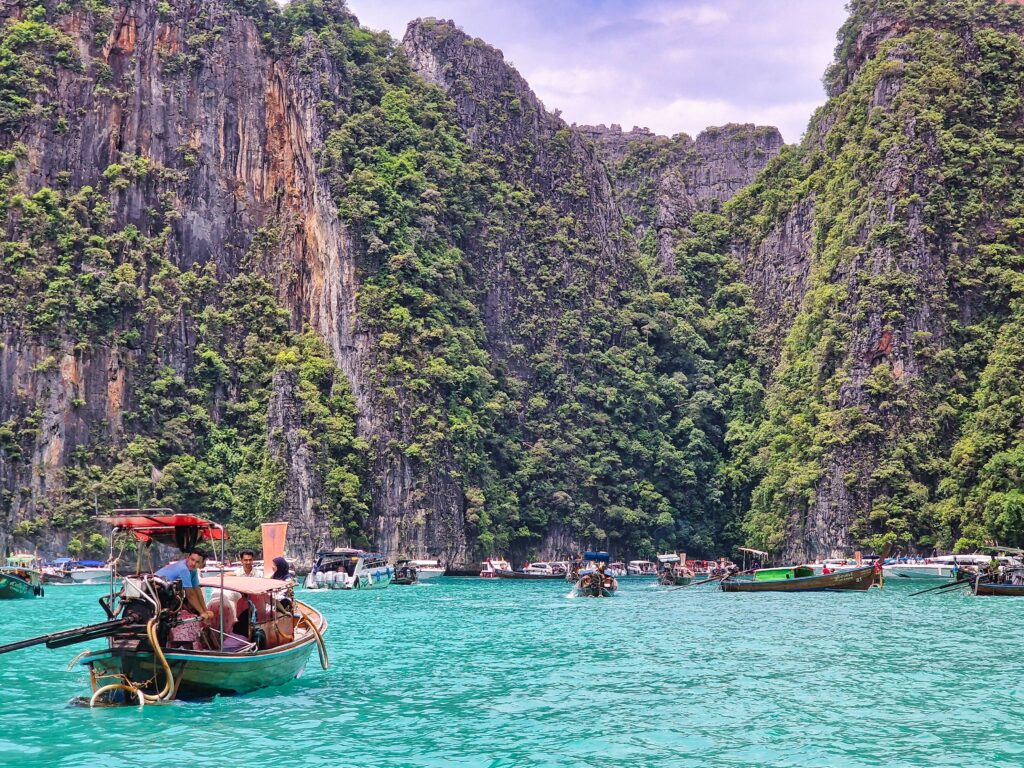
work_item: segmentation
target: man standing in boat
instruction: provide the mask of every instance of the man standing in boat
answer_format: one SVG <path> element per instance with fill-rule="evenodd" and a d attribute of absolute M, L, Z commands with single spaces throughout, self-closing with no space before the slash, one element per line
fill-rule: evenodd
<path fill-rule="evenodd" d="M 199 579 L 199 571 L 203 566 L 207 554 L 196 546 L 189 550 L 185 559 L 170 563 L 157 571 L 156 575 L 169 582 L 180 581 L 184 590 L 187 606 L 182 608 L 178 615 L 178 624 L 171 627 L 170 640 L 175 644 L 197 649 L 202 633 L 202 620 L 211 620 L 214 614 L 207 607 Z"/>

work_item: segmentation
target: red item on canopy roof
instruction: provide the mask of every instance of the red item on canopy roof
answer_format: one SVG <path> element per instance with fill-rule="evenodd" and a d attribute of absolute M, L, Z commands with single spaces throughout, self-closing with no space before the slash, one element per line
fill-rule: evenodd
<path fill-rule="evenodd" d="M 189 514 L 160 514 L 156 512 L 170 512 L 170 510 L 154 510 L 154 514 L 145 514 L 146 510 L 123 510 L 137 513 L 128 515 L 96 518 L 100 521 L 119 529 L 131 530 L 139 540 L 145 541 L 172 538 L 180 528 L 197 528 L 198 538 L 210 540 L 219 540 L 226 537 L 224 530 L 214 522 Z"/>

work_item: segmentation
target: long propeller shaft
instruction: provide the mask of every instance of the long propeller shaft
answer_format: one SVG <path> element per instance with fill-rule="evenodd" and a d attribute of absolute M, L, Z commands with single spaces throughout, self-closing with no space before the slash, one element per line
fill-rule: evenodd
<path fill-rule="evenodd" d="M 123 618 L 96 624 L 83 626 L 15 642 L 0 646 L 0 654 L 42 644 L 50 648 L 58 648 L 78 643 L 85 642 L 115 634 L 134 623 L 132 618 Z"/>

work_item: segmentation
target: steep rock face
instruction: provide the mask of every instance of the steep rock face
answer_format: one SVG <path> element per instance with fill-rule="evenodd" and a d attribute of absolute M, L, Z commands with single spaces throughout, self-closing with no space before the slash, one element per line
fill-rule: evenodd
<path fill-rule="evenodd" d="M 182 2 L 167 7 L 154 2 L 119 5 L 108 15 L 77 6 L 52 18 L 69 40 L 78 61 L 60 69 L 47 93 L 49 119 L 30 121 L 0 138 L 4 148 L 18 143 L 17 181 L 20 190 L 109 188 L 111 229 L 133 228 L 144 236 L 163 238 L 163 255 L 182 271 L 209 263 L 223 280 L 253 266 L 271 281 L 296 330 L 309 323 L 329 344 L 335 360 L 350 382 L 361 415 L 360 431 L 369 437 L 379 431 L 380 412 L 365 379 L 370 337 L 356 326 L 357 254 L 317 161 L 327 130 L 317 110 L 322 88 L 341 94 L 349 87 L 337 66 L 307 41 L 293 57 L 276 58 L 265 51 L 255 21 L 240 14 L 230 2 Z M 137 409 L 138 368 L 159 337 L 161 359 L 154 361 L 186 376 L 195 360 L 196 338 L 190 319 L 183 316 L 171 336 L 151 322 L 139 343 L 126 347 L 116 340 L 127 329 L 122 322 L 111 335 L 75 347 L 77 339 L 48 337 L 38 341 L 6 319 L 0 387 L 0 420 L 32 424 L 34 435 L 21 430 L 22 463 L 2 457 L 9 530 L 31 532 L 60 494 L 62 471 L 75 450 L 98 439 L 122 447 L 127 440 L 124 415 Z M 324 514 L 309 497 L 318 481 L 308 472 L 290 476 L 279 515 L 298 522 L 295 546 L 304 555 L 328 542 Z M 379 514 L 384 515 L 409 491 L 408 473 L 400 468 L 391 473 L 406 479 L 373 495 Z M 258 232 L 272 232 L 276 247 L 256 264 L 242 263 Z M 142 169 L 123 184 L 117 180 L 134 164 Z M 14 20 L 21 9 L 7 5 L 4 13 Z"/>
<path fill-rule="evenodd" d="M 289 523 L 288 536 L 288 554 L 304 565 L 313 562 L 316 550 L 331 542 L 331 534 L 325 516 L 319 508 L 318 500 L 323 494 L 323 480 L 316 466 L 313 448 L 302 435 L 302 407 L 298 377 L 295 371 L 277 371 L 273 379 L 273 392 L 269 406 L 267 425 L 272 457 L 285 467 L 286 479 L 284 484 L 283 519 Z"/>
<path fill-rule="evenodd" d="M 504 61 L 502 52 L 459 31 L 452 22 L 429 19 L 410 22 L 402 43 L 414 72 L 445 89 L 456 105 L 460 121 L 470 142 L 481 151 L 484 158 L 497 166 L 502 179 L 519 186 L 563 215 L 578 217 L 577 231 L 585 234 L 582 254 L 552 243 L 541 258 L 559 272 L 545 298 L 549 303 L 575 284 L 588 297 L 569 300 L 583 312 L 590 312 L 596 298 L 613 295 L 630 274 L 629 254 L 618 238 L 622 223 L 620 211 L 614 203 L 610 181 L 591 144 L 559 117 L 547 111 L 519 73 Z M 537 260 L 520 233 L 480 232 L 474 248 L 497 258 L 479 260 L 486 271 L 485 321 L 493 351 L 528 378 L 530 374 L 519 359 L 509 359 L 511 344 L 525 344 L 528 349 L 538 349 L 558 333 L 557 322 L 540 335 L 516 333 L 523 323 L 524 304 L 530 301 L 522 275 L 512 274 L 512 264 L 521 256 Z"/>
<path fill-rule="evenodd" d="M 738 287 L 716 294 L 727 279 L 729 257 L 704 267 L 700 287 L 658 282 L 674 267 L 675 250 L 694 211 L 714 209 L 766 163 L 782 143 L 776 130 L 739 126 L 709 131 L 694 142 L 684 136 L 670 141 L 641 133 L 628 136 L 565 124 L 556 114 L 548 113 L 518 73 L 504 62 L 501 52 L 460 32 L 451 22 L 428 19 L 410 23 L 402 44 L 415 71 L 446 90 L 479 160 L 495 170 L 484 215 L 468 236 L 467 255 L 479 277 L 487 346 L 505 405 L 496 427 L 503 436 L 489 445 L 497 477 L 482 484 L 485 512 L 501 512 L 506 526 L 483 530 L 483 550 L 494 547 L 515 557 L 563 557 L 586 546 L 651 547 L 659 534 L 702 547 L 723 517 L 730 491 L 707 488 L 719 482 L 704 459 L 724 450 L 724 409 L 733 396 L 721 391 L 749 374 L 749 369 L 723 376 L 731 355 L 704 360 L 705 341 L 699 337 L 726 319 L 712 316 L 743 293 Z M 649 231 L 661 240 L 662 271 L 651 269 L 646 244 L 637 241 Z"/>
<path fill-rule="evenodd" d="M 623 132 L 620 126 L 577 126 L 578 130 L 594 142 L 614 181 L 617 198 L 625 214 L 633 219 L 638 239 L 642 241 L 647 231 L 653 231 L 656 242 L 656 262 L 662 270 L 672 272 L 681 229 L 688 228 L 694 212 L 716 210 L 750 182 L 782 148 L 782 136 L 775 127 L 732 124 L 704 130 L 695 141 L 683 134 L 669 138 L 657 136 L 648 130 L 634 127 L 633 131 Z"/>
<path fill-rule="evenodd" d="M 410 22 L 401 44 L 415 73 L 443 88 L 454 102 L 466 136 L 483 161 L 495 167 L 501 181 L 519 197 L 505 202 L 501 215 L 486 218 L 471 234 L 467 252 L 480 272 L 481 302 L 488 351 L 511 378 L 507 386 L 522 399 L 517 409 L 526 410 L 528 399 L 546 389 L 539 377 L 538 364 L 548 377 L 552 366 L 568 370 L 568 353 L 581 325 L 621 304 L 623 291 L 644 281 L 629 245 L 622 238 L 622 216 L 614 200 L 610 180 L 590 141 L 556 115 L 547 111 L 519 73 L 504 61 L 501 51 L 462 33 L 452 22 L 429 19 Z M 521 550 L 513 544 L 513 556 L 564 557 L 569 549 L 580 550 L 583 544 L 566 536 L 563 527 L 554 517 L 542 541 Z M 523 439 L 538 448 L 544 445 L 544 437 L 528 433 Z M 562 470 L 554 466 L 547 469 L 558 475 Z"/>
<path fill-rule="evenodd" d="M 1016 297 L 969 276 L 990 273 L 1015 284 L 1017 272 L 997 255 L 1017 248 L 1017 234 L 1007 215 L 1019 205 L 1022 192 L 996 158 L 1011 156 L 1022 140 L 1019 110 L 1002 111 L 1003 98 L 1018 102 L 1024 86 L 1014 70 L 1023 50 L 1019 36 L 1020 8 L 978 3 L 916 5 L 882 1 L 854 3 L 829 77 L 834 98 L 816 116 L 800 150 L 785 153 L 731 206 L 740 254 L 760 305 L 778 317 L 766 328 L 777 364 L 769 392 L 766 421 L 760 430 L 764 476 L 755 492 L 750 529 L 768 546 L 781 546 L 790 559 L 849 553 L 856 544 L 938 547 L 975 547 L 1000 527 L 997 514 L 960 508 L 972 481 L 956 467 L 974 447 L 957 436 L 962 424 L 975 422 L 973 393 L 983 366 L 1000 366 L 1002 358 L 988 362 L 992 341 L 1016 306 Z M 994 489 L 1006 484 L 1001 471 L 989 466 Z M 968 145 L 977 148 L 968 173 L 962 159 Z M 978 468 L 989 456 L 984 449 L 967 463 Z"/>

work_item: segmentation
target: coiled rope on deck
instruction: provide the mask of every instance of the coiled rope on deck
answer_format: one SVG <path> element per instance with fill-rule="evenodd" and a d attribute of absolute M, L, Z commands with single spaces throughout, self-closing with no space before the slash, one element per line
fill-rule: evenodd
<path fill-rule="evenodd" d="M 176 688 L 173 674 L 157 638 L 156 631 L 157 618 L 153 617 L 147 624 L 146 632 L 156 658 L 162 667 L 165 675 L 165 682 L 163 688 L 156 694 L 146 694 L 143 689 L 144 684 L 135 684 L 126 677 L 122 683 L 112 683 L 102 686 L 95 691 L 90 699 L 90 708 L 94 708 L 98 699 L 104 693 L 118 690 L 122 690 L 137 697 L 141 709 L 146 703 L 153 704 L 163 703 L 172 700 Z"/>

